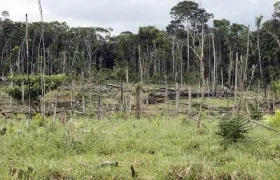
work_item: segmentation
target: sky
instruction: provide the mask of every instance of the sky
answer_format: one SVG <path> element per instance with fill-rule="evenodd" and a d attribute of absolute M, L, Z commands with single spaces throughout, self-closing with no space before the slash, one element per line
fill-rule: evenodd
<path fill-rule="evenodd" d="M 71 27 L 83 27 L 90 26 L 95 27 L 114 28 L 114 34 L 118 34 L 124 31 L 130 31 L 134 33 L 137 33 L 139 27 L 148 25 L 155 26 L 160 29 L 165 29 L 165 28 L 171 20 L 170 13 L 171 8 L 177 4 L 180 0 L 41 0 L 43 12 L 44 21 L 55 21 L 66 22 Z M 278 0 L 199 0 L 206 11 L 214 14 L 214 19 L 220 19 L 224 18 L 229 20 L 232 22 L 246 25 L 250 25 L 251 29 L 255 29 L 255 16 L 264 15 L 264 20 L 270 19 L 273 12 L 273 4 Z M 30 21 L 40 21 L 40 15 L 37 0 L 0 0 L 0 11 L 8 10 L 10 14 L 10 18 L 14 21 L 25 21 L 25 15 L 27 12 Z"/>

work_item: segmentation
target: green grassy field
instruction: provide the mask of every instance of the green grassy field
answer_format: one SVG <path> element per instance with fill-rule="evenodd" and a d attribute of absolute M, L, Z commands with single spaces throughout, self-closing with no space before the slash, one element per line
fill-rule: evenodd
<path fill-rule="evenodd" d="M 2 119 L 0 127 L 8 127 L 7 132 L 4 136 L 0 136 L 0 152 L 1 156 L 0 163 L 0 179 L 16 179 L 22 173 L 26 175 L 29 167 L 29 179 L 132 179 L 130 166 L 133 166 L 138 173 L 137 179 L 279 179 L 280 175 L 279 167 L 280 163 L 280 140 L 277 133 L 258 127 L 254 129 L 248 134 L 246 139 L 225 147 L 221 143 L 220 137 L 216 135 L 218 118 L 212 122 L 205 120 L 206 128 L 197 129 L 197 123 L 182 116 L 178 117 L 158 116 L 137 120 L 132 118 L 125 120 L 114 116 L 109 119 L 100 121 L 86 118 L 74 118 L 73 123 L 69 122 L 64 126 L 58 122 L 53 129 L 49 123 L 44 127 L 37 127 L 39 120 L 33 120 L 30 129 L 26 130 L 24 117 L 20 122 L 13 120 L 6 122 Z M 100 167 L 100 163 L 106 161 L 118 161 L 118 167 Z M 10 170 L 14 170 L 15 175 L 11 175 Z M 52 121 L 51 117 L 48 122 Z"/>

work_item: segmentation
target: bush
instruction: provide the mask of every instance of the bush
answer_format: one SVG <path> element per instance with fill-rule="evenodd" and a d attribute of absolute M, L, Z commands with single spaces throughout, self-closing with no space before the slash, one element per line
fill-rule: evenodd
<path fill-rule="evenodd" d="M 271 84 L 273 85 L 271 86 L 274 93 L 277 99 L 279 97 L 280 91 L 280 80 L 276 80 L 278 81 L 273 81 Z"/>
<path fill-rule="evenodd" d="M 271 126 L 275 127 L 280 125 L 280 110 L 275 110 L 275 112 L 274 116 L 267 114 L 264 116 L 263 117 L 263 122 L 267 123 L 270 127 Z"/>
<path fill-rule="evenodd" d="M 245 118 L 241 116 L 224 116 L 220 121 L 218 125 L 218 132 L 217 130 L 216 134 L 222 137 L 223 138 L 223 142 L 230 143 L 234 143 L 241 139 L 245 139 L 245 135 L 248 133 L 251 128 L 251 127 L 248 120 Z"/>
<path fill-rule="evenodd" d="M 263 116 L 263 114 L 258 108 L 257 103 L 250 103 L 251 114 L 251 118 L 255 120 L 261 120 Z"/>
<path fill-rule="evenodd" d="M 44 121 L 44 117 L 39 113 L 37 113 L 34 117 L 32 121 L 32 125 L 36 127 L 44 127 L 45 125 Z"/>
<path fill-rule="evenodd" d="M 37 75 L 39 76 L 30 75 L 29 82 L 28 79 L 27 75 L 14 75 L 9 77 L 9 80 L 13 82 L 14 84 L 13 88 L 8 88 L 5 90 L 7 94 L 15 100 L 19 102 L 21 102 L 22 98 L 22 86 L 23 84 L 24 94 L 24 99 L 27 103 L 29 98 L 28 89 L 28 83 L 31 85 L 30 86 L 30 94 L 31 102 L 38 101 L 41 96 L 42 96 L 41 83 L 41 76 Z M 67 80 L 67 76 L 64 74 L 60 75 L 45 76 L 45 91 L 48 92 L 57 89 L 59 85 L 60 85 L 65 81 Z"/>

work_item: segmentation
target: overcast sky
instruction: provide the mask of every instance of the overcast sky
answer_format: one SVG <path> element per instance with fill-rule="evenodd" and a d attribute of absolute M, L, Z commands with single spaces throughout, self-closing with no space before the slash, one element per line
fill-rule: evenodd
<path fill-rule="evenodd" d="M 114 29 L 115 34 L 128 30 L 136 33 L 140 26 L 152 25 L 164 30 L 171 19 L 169 14 L 171 8 L 177 4 L 180 0 L 41 0 L 45 21 L 65 21 L 68 25 L 77 27 L 78 26 L 110 27 Z M 273 10 L 273 4 L 278 0 L 203 0 L 202 5 L 207 11 L 213 13 L 216 19 L 225 18 L 233 22 L 249 25 L 254 29 L 254 18 L 262 14 L 266 20 L 271 17 Z M 39 21 L 40 17 L 38 7 L 37 0 L 0 0 L 0 11 L 7 10 L 10 12 L 10 18 L 15 21 L 25 21 L 25 13 L 28 13 L 29 21 Z"/>

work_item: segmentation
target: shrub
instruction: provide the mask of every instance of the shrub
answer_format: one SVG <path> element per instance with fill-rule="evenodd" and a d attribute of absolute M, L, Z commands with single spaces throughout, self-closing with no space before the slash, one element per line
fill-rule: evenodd
<path fill-rule="evenodd" d="M 36 127 L 44 127 L 45 125 L 44 121 L 44 117 L 39 113 L 37 113 L 34 117 L 32 121 L 32 125 Z"/>
<path fill-rule="evenodd" d="M 274 93 L 277 99 L 279 97 L 280 91 L 280 80 L 276 80 L 278 81 L 273 81 L 271 84 L 273 85 L 271 86 Z"/>
<path fill-rule="evenodd" d="M 24 92 L 24 99 L 27 103 L 29 98 L 28 91 L 28 83 L 30 84 L 30 94 L 31 102 L 36 101 L 38 101 L 41 96 L 42 96 L 41 83 L 41 76 L 37 76 L 31 75 L 28 82 L 28 78 L 27 75 L 14 75 L 9 77 L 9 80 L 13 82 L 14 84 L 13 88 L 8 88 L 5 90 L 8 95 L 12 97 L 15 101 L 21 102 L 22 98 L 22 86 L 23 84 Z M 48 92 L 57 89 L 59 85 L 60 85 L 65 81 L 67 80 L 67 76 L 64 74 L 60 75 L 45 76 L 45 91 Z"/>
<path fill-rule="evenodd" d="M 230 115 L 223 117 L 220 121 L 218 125 L 218 132 L 217 130 L 216 134 L 222 137 L 223 138 L 223 142 L 228 143 L 234 143 L 241 139 L 244 139 L 246 134 L 248 133 L 251 128 L 251 127 L 248 120 L 241 116 L 228 116 Z"/>
<path fill-rule="evenodd" d="M 251 114 L 251 118 L 255 120 L 261 120 L 263 116 L 263 114 L 259 109 L 257 103 L 250 103 Z"/>
<path fill-rule="evenodd" d="M 275 126 L 273 127 L 278 126 L 280 125 L 280 110 L 275 110 L 275 112 L 274 116 L 267 114 L 264 116 L 263 117 L 263 122 L 267 123 L 269 126 Z"/>

